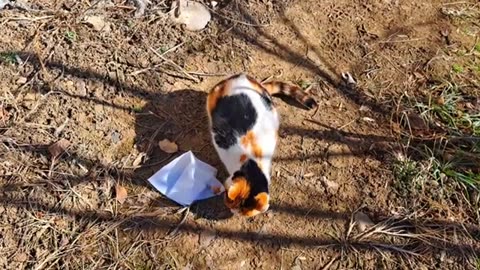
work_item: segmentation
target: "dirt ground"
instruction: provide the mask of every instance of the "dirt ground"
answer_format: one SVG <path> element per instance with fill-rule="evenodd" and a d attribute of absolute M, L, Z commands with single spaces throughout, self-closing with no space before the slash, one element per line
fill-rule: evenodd
<path fill-rule="evenodd" d="M 29 9 L 9 8 L 0 11 L 0 46 L 2 61 L 0 68 L 0 156 L 0 269 L 367 269 L 478 269 L 480 262 L 480 222 L 478 211 L 459 199 L 421 198 L 416 194 L 397 192 L 393 165 L 395 160 L 406 152 L 401 134 L 404 130 L 398 118 L 403 98 L 427 96 L 433 84 L 449 80 L 464 85 L 468 96 L 479 96 L 480 54 L 473 49 L 480 41 L 480 6 L 477 1 L 317 0 L 278 0 L 220 1 L 207 28 L 200 32 L 190 32 L 172 23 L 165 14 L 170 8 L 170 1 L 153 1 L 143 17 L 135 18 L 133 3 L 120 0 L 88 1 L 39 0 L 30 2 Z M 271 78 L 291 81 L 310 88 L 320 107 L 315 111 L 307 111 L 275 97 L 282 120 L 279 147 L 273 165 L 271 210 L 250 220 L 230 215 L 219 197 L 200 202 L 184 210 L 151 187 L 146 180 L 157 170 L 183 152 L 191 150 L 201 159 L 218 168 L 220 180 L 227 176 L 209 140 L 205 104 L 206 92 L 219 80 L 236 72 L 247 72 L 261 80 Z M 179 144 L 179 153 L 169 155 L 159 149 L 158 142 L 166 138 Z M 69 141 L 66 151 L 54 158 L 50 145 L 62 139 Z M 371 231 L 357 226 L 361 215 L 367 215 L 375 225 Z M 350 72 L 356 81 L 356 86 L 345 85 L 342 72 Z M 128 195 L 124 201 L 118 202 L 118 187 L 125 188 Z M 97 16 L 102 27 L 84 22 L 88 16 Z"/>

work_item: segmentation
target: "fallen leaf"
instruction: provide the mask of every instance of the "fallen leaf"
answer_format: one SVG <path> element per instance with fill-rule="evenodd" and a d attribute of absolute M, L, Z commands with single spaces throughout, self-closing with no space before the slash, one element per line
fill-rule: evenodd
<path fill-rule="evenodd" d="M 325 176 L 322 176 L 321 180 L 324 185 L 326 186 L 327 190 L 329 190 L 333 193 L 335 193 L 337 192 L 339 188 L 339 184 L 333 181 L 328 180 Z"/>
<path fill-rule="evenodd" d="M 28 255 L 26 253 L 22 252 L 17 252 L 14 258 L 15 261 L 18 262 L 22 263 L 26 261 L 28 259 Z"/>
<path fill-rule="evenodd" d="M 0 107 L 0 120 L 2 123 L 2 125 L 6 125 L 5 124 L 9 119 L 9 112 L 6 110 L 1 106 Z"/>
<path fill-rule="evenodd" d="M 428 128 L 427 124 L 425 123 L 424 119 L 417 114 L 412 112 L 407 115 L 410 127 L 413 129 L 418 130 L 424 130 Z"/>
<path fill-rule="evenodd" d="M 145 155 L 145 153 L 140 153 L 133 162 L 132 164 L 134 168 L 135 167 L 139 166 L 141 162 L 142 162 Z"/>
<path fill-rule="evenodd" d="M 180 0 L 178 1 L 173 1 L 172 5 L 171 20 L 175 23 L 180 24 L 184 24 L 186 29 L 192 31 L 198 31 L 204 29 L 208 23 L 211 19 L 211 15 L 207 7 L 200 3 L 188 0 Z"/>
<path fill-rule="evenodd" d="M 48 147 L 48 151 L 49 151 L 52 157 L 52 158 L 56 158 L 66 151 L 66 149 L 70 146 L 70 142 L 67 140 L 62 138 L 58 141 L 52 144 Z"/>
<path fill-rule="evenodd" d="M 212 186 L 211 189 L 214 194 L 217 195 L 223 192 L 223 187 L 221 186 Z"/>
<path fill-rule="evenodd" d="M 178 150 L 178 145 L 174 142 L 169 141 L 168 139 L 165 139 L 159 142 L 159 146 L 161 150 L 167 153 L 176 153 Z"/>
<path fill-rule="evenodd" d="M 360 232 L 366 231 L 365 230 L 369 227 L 370 227 L 374 225 L 373 221 L 364 213 L 362 212 L 356 212 L 354 216 L 354 220 L 357 224 L 357 227 Z"/>
<path fill-rule="evenodd" d="M 445 100 L 443 96 L 440 96 L 437 100 L 437 104 L 441 106 L 445 105 Z"/>
<path fill-rule="evenodd" d="M 127 192 L 126 188 L 118 184 L 117 184 L 115 189 L 116 191 L 116 200 L 121 204 L 123 204 L 125 201 L 127 197 Z"/>
<path fill-rule="evenodd" d="M 305 178 L 309 178 L 314 176 L 315 174 L 311 172 L 309 173 L 307 173 L 302 176 Z"/>

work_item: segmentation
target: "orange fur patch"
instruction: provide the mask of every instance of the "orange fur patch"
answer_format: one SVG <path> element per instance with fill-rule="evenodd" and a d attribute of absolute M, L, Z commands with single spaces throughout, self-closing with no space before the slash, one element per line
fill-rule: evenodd
<path fill-rule="evenodd" d="M 229 94 L 231 84 L 231 80 L 227 79 L 217 84 L 210 92 L 207 99 L 207 108 L 209 113 L 211 113 L 215 108 L 219 99 Z"/>
<path fill-rule="evenodd" d="M 261 212 L 263 212 L 267 210 L 269 205 L 269 196 L 266 192 L 262 192 L 255 196 L 255 200 L 257 201 L 257 204 L 255 209 Z"/>
<path fill-rule="evenodd" d="M 263 154 L 261 146 L 257 144 L 255 136 L 256 135 L 252 132 L 254 131 L 248 131 L 246 135 L 244 135 L 241 139 L 241 143 L 244 147 L 248 148 L 250 146 L 254 156 L 257 158 L 261 158 Z"/>
<path fill-rule="evenodd" d="M 281 92 L 281 83 L 275 81 L 271 82 L 263 83 L 262 85 L 267 92 L 271 95 L 277 94 Z"/>
<path fill-rule="evenodd" d="M 241 213 L 245 216 L 250 217 L 252 217 L 268 210 L 269 204 L 269 196 L 266 192 L 262 192 L 255 196 L 256 204 L 256 205 L 254 209 L 243 209 Z"/>
<path fill-rule="evenodd" d="M 254 90 L 261 94 L 263 94 L 265 90 L 263 86 L 256 80 L 253 78 L 249 76 L 247 76 L 247 78 L 249 81 L 251 85 Z"/>
<path fill-rule="evenodd" d="M 243 154 L 240 156 L 240 162 L 243 163 L 247 160 L 247 155 Z"/>
<path fill-rule="evenodd" d="M 258 214 L 260 214 L 260 212 L 259 211 L 255 209 L 250 209 L 252 210 L 244 210 L 242 211 L 242 215 L 249 217 L 252 217 Z"/>
<path fill-rule="evenodd" d="M 229 188 L 227 192 L 226 201 L 227 207 L 232 208 L 236 208 L 243 200 L 247 198 L 250 192 L 250 187 L 247 181 L 244 177 L 238 177 L 232 180 L 233 183 L 231 187 Z"/>

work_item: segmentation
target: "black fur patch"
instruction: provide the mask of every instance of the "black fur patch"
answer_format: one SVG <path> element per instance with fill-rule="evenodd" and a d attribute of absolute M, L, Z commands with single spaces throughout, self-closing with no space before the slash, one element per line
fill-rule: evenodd
<path fill-rule="evenodd" d="M 267 195 L 269 191 L 268 186 L 268 181 L 266 177 L 262 171 L 259 167 L 256 161 L 250 159 L 244 163 L 241 168 L 240 171 L 235 173 L 234 178 L 236 173 L 238 175 L 244 176 L 248 183 L 250 187 L 250 192 L 248 198 L 242 202 L 241 207 L 247 209 L 252 209 L 256 207 L 256 203 L 255 196 L 263 192 L 267 193 Z"/>
<path fill-rule="evenodd" d="M 226 96 L 219 99 L 215 108 L 212 113 L 212 127 L 214 134 L 214 139 L 217 145 L 222 148 L 227 149 L 236 143 L 238 137 L 246 134 L 248 130 L 253 127 L 257 119 L 257 113 L 248 96 L 244 94 L 237 94 L 239 95 Z"/>
<path fill-rule="evenodd" d="M 263 93 L 262 95 L 261 93 L 261 97 L 262 101 L 267 108 L 268 110 L 272 110 L 273 107 L 273 103 L 271 98 L 269 94 L 267 93 Z"/>

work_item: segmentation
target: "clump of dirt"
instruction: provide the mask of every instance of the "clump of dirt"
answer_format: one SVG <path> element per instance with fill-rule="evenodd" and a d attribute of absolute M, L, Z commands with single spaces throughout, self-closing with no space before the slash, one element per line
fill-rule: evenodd
<path fill-rule="evenodd" d="M 306 269 L 330 267 L 359 269 L 402 267 L 414 261 L 419 267 L 466 268 L 476 263 L 474 254 L 479 252 L 478 219 L 466 204 L 453 204 L 430 198 L 427 204 L 408 193 L 399 193 L 394 163 L 404 141 L 395 129 L 402 128 L 394 119 L 403 97 L 425 98 L 432 84 L 445 80 L 477 86 L 478 64 L 478 4 L 406 1 L 246 1 L 221 1 L 212 11 L 213 19 L 202 32 L 190 32 L 171 22 L 166 15 L 171 1 L 152 1 L 144 17 L 134 18 L 134 6 L 128 1 L 42 1 L 30 6 L 31 10 L 9 9 L 0 11 L 3 37 L 0 41 L 0 134 L 2 150 L 0 154 L 0 236 L 0 265 L 3 269 L 105 267 L 126 269 L 151 268 L 214 269 L 247 268 L 271 269 L 284 268 Z M 198 157 L 219 169 L 218 179 L 225 179 L 226 173 L 210 142 L 205 109 L 205 96 L 210 87 L 227 75 L 246 71 L 260 80 L 272 78 L 291 81 L 311 91 L 320 106 L 316 111 L 303 110 L 279 99 L 274 100 L 282 119 L 279 147 L 273 165 L 271 210 L 251 220 L 232 216 L 219 198 L 199 202 L 184 210 L 154 190 L 146 180 L 157 170 L 184 151 L 192 150 Z M 69 140 L 71 146 L 56 159 L 51 156 L 47 147 L 61 139 Z M 353 218 L 359 209 L 377 225 L 359 232 Z M 157 143 L 165 138 L 179 145 L 179 153 L 171 154 L 160 151 Z M 342 80 L 342 72 L 352 73 L 357 85 L 347 87 Z M 125 187 L 126 197 L 117 201 L 115 186 Z M 470 96 L 478 95 L 478 89 L 467 88 Z"/>

